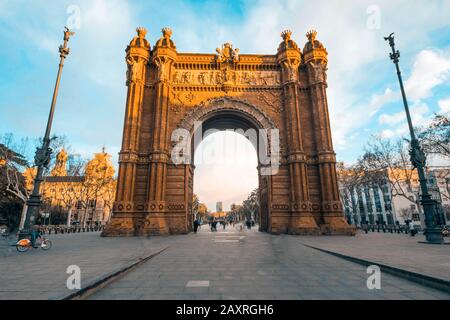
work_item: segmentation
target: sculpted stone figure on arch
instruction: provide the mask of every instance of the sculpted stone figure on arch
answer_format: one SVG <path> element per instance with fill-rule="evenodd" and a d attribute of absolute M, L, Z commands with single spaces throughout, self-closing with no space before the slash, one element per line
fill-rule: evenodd
<path fill-rule="evenodd" d="M 162 29 L 162 36 L 152 46 L 147 39 L 147 30 L 138 27 L 137 34 L 127 48 L 127 62 L 130 68 L 122 146 L 119 159 L 120 164 L 115 205 L 111 221 L 103 232 L 103 236 L 119 236 L 185 234 L 191 232 L 193 218 L 191 211 L 195 169 L 191 161 L 175 163 L 172 156 L 180 138 L 176 130 L 182 129 L 187 138 L 196 135 L 201 139 L 208 128 L 226 129 L 251 130 L 267 132 L 266 136 L 258 136 L 254 145 L 257 149 L 267 137 L 269 160 L 259 154 L 260 230 L 275 234 L 330 234 L 353 235 L 355 230 L 344 219 L 336 178 L 336 161 L 327 109 L 326 80 L 327 52 L 314 31 L 309 31 L 303 51 L 295 41 L 291 31 L 284 31 L 278 49 L 273 43 L 274 53 L 262 54 L 244 54 L 227 42 L 219 47 L 216 52 L 197 54 L 178 52 L 172 36 L 176 37 L 169 28 Z M 263 171 L 276 163 L 278 167 L 268 175 Z M 279 150 L 271 149 L 272 145 L 278 145 Z M 137 62 L 142 70 L 135 69 Z M 143 76 L 142 81 L 132 80 Z"/>

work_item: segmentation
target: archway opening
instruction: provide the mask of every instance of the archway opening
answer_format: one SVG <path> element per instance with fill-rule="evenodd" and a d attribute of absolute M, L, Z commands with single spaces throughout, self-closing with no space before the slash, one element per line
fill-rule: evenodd
<path fill-rule="evenodd" d="M 246 227 L 246 221 L 250 222 L 252 228 L 259 228 L 260 218 L 260 210 L 258 160 L 258 133 L 256 124 L 244 115 L 231 112 L 223 111 L 210 117 L 201 123 L 201 128 L 196 129 L 201 132 L 202 139 L 193 139 L 193 161 L 194 165 L 193 190 L 194 197 L 192 211 L 195 218 L 201 220 L 203 224 L 211 227 L 211 222 L 217 221 L 217 229 L 231 228 Z M 204 212 L 204 204 L 208 212 Z"/>

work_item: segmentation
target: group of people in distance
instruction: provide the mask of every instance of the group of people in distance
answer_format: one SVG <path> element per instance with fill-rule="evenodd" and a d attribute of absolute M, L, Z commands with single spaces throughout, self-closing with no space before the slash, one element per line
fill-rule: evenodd
<path fill-rule="evenodd" d="M 226 226 L 229 225 L 233 227 L 237 226 L 236 225 L 236 221 L 232 220 L 230 221 L 222 220 L 218 220 L 214 219 L 209 221 L 209 225 L 211 232 L 217 232 L 218 224 L 220 224 L 223 228 L 223 230 L 226 230 Z M 195 219 L 193 223 L 193 228 L 195 234 L 198 230 L 202 224 L 202 223 L 199 219 Z M 255 227 L 255 222 L 252 220 L 246 220 L 245 222 L 245 226 L 250 230 L 254 225 Z M 242 230 L 242 225 L 241 228 Z"/>

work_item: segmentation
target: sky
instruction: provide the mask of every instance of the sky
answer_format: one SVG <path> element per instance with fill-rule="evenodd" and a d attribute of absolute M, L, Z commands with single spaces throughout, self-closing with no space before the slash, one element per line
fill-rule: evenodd
<path fill-rule="evenodd" d="M 70 41 L 71 52 L 64 67 L 52 133 L 66 136 L 73 151 L 87 158 L 105 146 L 116 164 L 120 148 L 126 95 L 124 50 L 134 35 L 137 25 L 148 28 L 148 39 L 153 45 L 161 35 L 160 29 L 169 25 L 173 31 L 173 38 L 179 52 L 201 52 L 212 53 L 223 43 L 229 41 L 243 53 L 261 53 L 274 54 L 281 40 L 280 33 L 287 28 L 293 31 L 293 39 L 303 48 L 307 30 L 314 29 L 329 52 L 328 77 L 328 98 L 334 144 L 338 159 L 349 163 L 354 162 L 363 151 L 364 146 L 374 134 L 393 139 L 408 133 L 394 67 L 388 56 L 390 49 L 383 38 L 392 32 L 396 32 L 396 44 L 401 53 L 401 66 L 415 126 L 425 126 L 432 118 L 434 113 L 450 113 L 450 0 L 398 0 L 390 1 L 362 0 L 268 1 L 260 0 L 238 1 L 167 1 L 75 0 L 51 2 L 46 0 L 0 0 L 0 133 L 12 132 L 18 137 L 37 137 L 43 135 L 59 60 L 57 49 L 62 41 L 62 31 L 64 24 L 73 27 L 76 34 Z M 225 140 L 245 149 L 239 158 L 249 161 L 239 161 L 217 152 L 204 165 L 196 160 L 195 193 L 213 209 L 216 201 L 223 201 L 226 209 L 232 202 L 238 203 L 247 197 L 252 188 L 257 187 L 256 154 L 252 148 L 245 147 L 246 141 L 231 133 L 213 135 L 196 152 L 206 152 L 216 144 L 213 139 Z"/>

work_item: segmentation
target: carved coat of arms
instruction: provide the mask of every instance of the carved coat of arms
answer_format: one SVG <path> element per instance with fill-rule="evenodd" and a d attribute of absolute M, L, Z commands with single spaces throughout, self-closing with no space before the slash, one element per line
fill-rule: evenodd
<path fill-rule="evenodd" d="M 239 60 L 239 50 L 238 48 L 234 49 L 231 43 L 226 43 L 222 45 L 222 48 L 218 48 L 216 49 L 217 55 L 217 61 L 221 63 L 224 62 L 238 62 Z"/>

